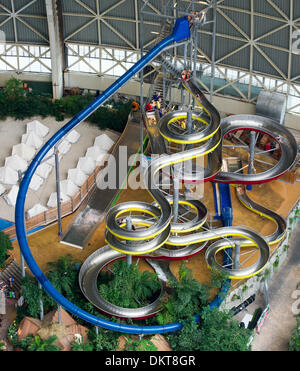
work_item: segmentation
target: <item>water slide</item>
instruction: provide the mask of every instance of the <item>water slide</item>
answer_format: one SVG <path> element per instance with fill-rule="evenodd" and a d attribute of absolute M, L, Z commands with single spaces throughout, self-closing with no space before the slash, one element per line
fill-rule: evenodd
<path fill-rule="evenodd" d="M 157 313 L 160 307 L 159 297 L 152 303 L 147 306 L 136 309 L 122 308 L 107 302 L 99 293 L 96 283 L 99 272 L 107 265 L 117 259 L 121 259 L 128 254 L 149 259 L 186 259 L 200 252 L 206 245 L 208 241 L 218 240 L 210 245 L 205 254 L 207 263 L 210 267 L 217 266 L 220 271 L 229 275 L 229 279 L 238 279 L 250 277 L 262 271 L 269 260 L 269 245 L 276 243 L 283 238 L 286 228 L 285 220 L 275 213 L 253 202 L 247 195 L 244 184 L 252 183 L 254 178 L 259 178 L 259 183 L 276 178 L 291 166 L 296 152 L 293 138 L 285 128 L 274 126 L 272 131 L 274 135 L 287 138 L 289 150 L 281 165 L 272 169 L 272 176 L 267 172 L 253 175 L 249 178 L 248 174 L 220 173 L 222 137 L 232 129 L 222 130 L 218 113 L 192 81 L 185 81 L 184 84 L 187 89 L 197 100 L 207 112 L 209 120 L 205 123 L 202 116 L 193 113 L 193 120 L 204 122 L 207 127 L 199 133 L 182 134 L 171 130 L 170 124 L 178 120 L 187 118 L 187 112 L 181 111 L 172 112 L 164 116 L 159 122 L 155 130 L 151 130 L 150 140 L 156 141 L 159 133 L 168 142 L 180 144 L 201 144 L 191 149 L 162 157 L 152 161 L 144 174 L 145 182 L 148 186 L 148 190 L 156 202 L 152 204 L 140 202 L 128 202 L 117 205 L 108 212 L 106 218 L 106 241 L 108 245 L 96 251 L 89 257 L 81 268 L 79 281 L 83 292 L 87 299 L 91 302 L 100 310 L 108 314 L 125 318 L 146 318 Z M 222 207 L 230 207 L 229 186 L 227 180 L 230 175 L 230 182 L 243 184 L 236 187 L 238 196 L 243 205 L 262 216 L 267 217 L 277 224 L 277 229 L 273 234 L 264 238 L 248 228 L 232 226 L 231 223 L 223 223 L 226 227 L 210 230 L 200 228 L 205 225 L 207 214 L 205 206 L 199 200 L 185 200 L 183 196 L 179 198 L 179 205 L 184 205 L 194 209 L 196 216 L 193 220 L 182 223 L 173 223 L 172 218 L 172 198 L 163 194 L 157 184 L 157 176 L 161 170 L 168 166 L 203 155 L 210 155 L 207 166 L 204 172 L 205 181 L 213 179 L 218 180 L 222 193 Z M 249 246 L 254 246 L 260 250 L 260 258 L 249 267 L 238 269 L 221 267 L 216 260 L 217 253 L 221 250 L 232 250 L 236 243 L 244 247 Z M 145 226 L 143 230 L 126 231 L 122 216 L 129 212 L 133 213 L 138 211 L 143 215 L 131 215 L 132 223 L 136 225 Z M 262 118 L 252 118 L 251 125 L 247 126 L 244 122 L 231 126 L 235 129 L 245 127 L 253 129 L 258 129 L 256 123 Z M 183 180 L 198 181 L 197 174 L 187 173 L 182 174 L 179 170 L 178 176 Z M 162 149 L 161 141 L 150 147 Z M 270 121 L 266 127 L 270 129 Z M 222 182 L 226 176 L 226 181 Z"/>
<path fill-rule="evenodd" d="M 121 151 L 121 155 L 125 155 L 128 157 L 137 153 L 139 149 L 139 139 L 136 134 L 139 130 L 140 121 L 136 120 L 134 116 L 130 113 L 127 124 L 122 134 L 118 140 L 111 154 L 115 160 L 114 162 L 108 162 L 106 171 L 108 175 L 111 171 L 117 175 L 115 181 L 116 187 L 114 188 L 102 187 L 102 171 L 97 175 L 96 186 L 91 195 L 86 202 L 84 202 L 78 211 L 76 216 L 72 222 L 72 224 L 65 233 L 60 242 L 64 244 L 80 248 L 84 248 L 87 244 L 91 237 L 104 219 L 107 211 L 127 178 L 127 167 L 120 169 L 120 146 L 126 147 L 126 155 Z"/>
<path fill-rule="evenodd" d="M 222 134 L 237 128 L 241 124 L 224 125 L 225 131 L 221 130 L 219 112 L 209 103 L 192 80 L 183 82 L 184 87 L 194 96 L 207 114 L 209 120 L 205 121 L 201 115 L 193 113 L 193 121 L 205 123 L 206 129 L 182 135 L 170 130 L 170 123 L 187 118 L 188 113 L 183 111 L 171 112 L 163 117 L 159 124 L 160 135 L 169 142 L 180 144 L 197 144 L 192 149 L 160 157 L 150 163 L 143 176 L 148 190 L 155 202 L 151 204 L 133 201 L 117 205 L 110 209 L 106 216 L 106 230 L 105 234 L 107 245 L 90 256 L 80 270 L 80 284 L 85 296 L 102 311 L 118 317 L 137 318 L 145 318 L 156 313 L 159 309 L 160 296 L 150 306 L 139 308 L 138 313 L 131 309 L 118 307 L 108 303 L 96 293 L 96 279 L 101 269 L 114 260 L 123 258 L 127 254 L 148 258 L 182 258 L 193 254 L 209 241 L 217 240 L 208 247 L 205 255 L 207 263 L 210 267 L 217 266 L 219 270 L 229 274 L 229 277 L 234 279 L 251 277 L 263 270 L 269 259 L 269 244 L 263 237 L 248 228 L 232 226 L 211 230 L 200 230 L 205 224 L 205 213 L 199 202 L 186 201 L 182 199 L 178 203 L 194 209 L 198 215 L 195 220 L 180 225 L 172 221 L 172 209 L 170 201 L 161 191 L 157 182 L 157 176 L 160 170 L 170 166 L 207 155 L 207 164 L 204 174 L 204 181 L 215 180 L 222 182 L 246 184 L 263 182 L 278 177 L 292 165 L 293 141 L 286 133 L 278 128 L 277 132 L 281 139 L 283 159 L 274 171 L 257 174 L 241 179 L 220 172 L 222 161 Z M 30 181 L 36 169 L 50 148 L 65 135 L 93 112 L 124 84 L 167 47 L 173 43 L 190 37 L 188 19 L 182 18 L 177 20 L 172 35 L 163 40 L 112 85 L 90 105 L 76 116 L 53 136 L 42 148 L 30 165 L 21 183 L 17 199 L 15 216 L 17 237 L 21 251 L 30 269 L 42 286 L 56 302 L 70 312 L 91 324 L 115 331 L 139 334 L 165 333 L 178 330 L 183 326 L 179 323 L 158 326 L 139 326 L 119 324 L 94 316 L 71 303 L 55 289 L 37 265 L 30 251 L 26 237 L 24 218 L 24 205 Z M 260 253 L 258 260 L 250 267 L 229 270 L 221 266 L 216 260 L 217 253 L 232 247 L 234 240 L 227 237 L 243 238 L 242 246 L 255 246 Z M 144 227 L 128 231 L 122 218 L 127 212 L 137 212 L 132 218 L 132 224 Z M 199 180 L 197 173 L 183 174 L 191 182 Z M 269 130 L 270 126 L 257 128 L 256 121 L 254 130 Z M 253 121 L 247 127 L 253 127 Z M 195 316 L 195 320 L 199 320 L 199 316 Z M 179 172 L 178 177 L 184 176 Z"/>

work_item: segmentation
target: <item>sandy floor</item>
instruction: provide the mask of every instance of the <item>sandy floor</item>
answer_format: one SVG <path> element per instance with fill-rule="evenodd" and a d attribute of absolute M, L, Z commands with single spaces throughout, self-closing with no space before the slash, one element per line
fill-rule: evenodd
<path fill-rule="evenodd" d="M 0 121 L 0 166 L 4 166 L 5 158 L 11 156 L 13 145 L 21 143 L 21 137 L 26 131 L 26 124 L 36 119 L 46 126 L 50 129 L 49 133 L 44 139 L 44 143 L 60 128 L 70 120 L 68 119 L 59 123 L 54 118 L 50 117 L 43 119 L 39 117 L 33 117 L 33 118 L 21 121 L 17 121 L 11 118 L 4 121 Z M 104 133 L 110 136 L 115 142 L 119 134 L 110 130 L 102 131 L 94 125 L 85 122 L 76 127 L 76 131 L 81 135 L 78 142 L 72 145 L 71 150 L 65 154 L 60 162 L 60 176 L 61 180 L 67 179 L 68 169 L 76 168 L 77 164 L 79 158 L 84 156 L 88 147 L 93 146 L 95 137 Z M 48 178 L 37 191 L 28 190 L 27 199 L 25 205 L 26 212 L 38 202 L 46 207 L 50 194 L 56 190 L 55 170 L 54 167 Z M 14 207 L 8 205 L 4 199 L 0 196 L 0 218 L 12 221 L 14 220 Z"/>

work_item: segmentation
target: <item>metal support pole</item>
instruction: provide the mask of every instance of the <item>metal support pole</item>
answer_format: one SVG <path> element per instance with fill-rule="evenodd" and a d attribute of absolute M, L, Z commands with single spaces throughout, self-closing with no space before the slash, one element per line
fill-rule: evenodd
<path fill-rule="evenodd" d="M 192 110 L 188 110 L 187 114 L 186 125 L 186 131 L 188 134 L 192 133 L 193 127 L 193 117 L 192 119 L 193 112 Z M 189 160 L 185 162 L 184 163 L 184 168 L 187 173 L 191 173 L 192 172 L 193 164 L 193 160 Z M 185 197 L 189 196 L 190 192 L 191 186 L 190 184 L 186 184 L 185 189 L 186 187 Z M 186 146 L 187 151 L 188 150 L 192 148 L 194 147 L 192 146 L 194 145 L 190 144 Z"/>
<path fill-rule="evenodd" d="M 268 284 L 267 280 L 264 280 L 264 294 L 266 305 L 266 307 L 269 303 L 269 293 Z"/>
<path fill-rule="evenodd" d="M 234 265 L 234 269 L 239 269 L 240 261 L 240 245 L 239 243 L 235 243 L 235 248 Z"/>
<path fill-rule="evenodd" d="M 61 318 L 61 309 L 60 305 L 56 306 L 58 307 L 58 323 L 61 324 L 62 323 Z"/>
<path fill-rule="evenodd" d="M 176 223 L 178 222 L 178 215 L 179 197 L 179 178 L 177 172 L 178 168 L 177 166 L 179 165 L 174 165 L 174 169 L 173 174 L 174 174 L 173 181 L 173 222 Z"/>
<path fill-rule="evenodd" d="M 248 174 L 252 174 L 254 170 L 254 162 L 255 146 L 256 142 L 255 137 L 256 139 L 255 131 L 250 131 L 250 137 L 249 154 L 249 161 L 248 170 Z M 252 190 L 252 185 L 248 185 L 247 188 L 247 190 Z"/>
<path fill-rule="evenodd" d="M 21 252 L 20 256 L 21 254 L 21 265 L 22 277 L 24 278 L 26 274 L 25 273 L 25 262 L 23 254 Z"/>
<path fill-rule="evenodd" d="M 130 216 L 127 216 L 126 219 L 126 226 L 127 230 L 132 230 L 132 221 Z M 132 255 L 128 254 L 126 256 L 126 261 L 128 265 L 131 265 L 132 263 Z M 129 243 L 131 243 L 127 241 L 127 245 Z"/>
<path fill-rule="evenodd" d="M 40 320 L 43 321 L 44 319 L 44 310 L 42 298 L 40 300 L 40 310 L 41 308 L 40 315 Z M 38 285 L 40 290 L 42 290 L 42 286 L 39 281 Z"/>
<path fill-rule="evenodd" d="M 57 203 L 58 223 L 58 235 L 61 236 L 62 236 L 62 229 L 61 214 L 61 210 L 60 191 L 60 184 L 59 165 L 59 152 L 57 146 L 54 146 L 55 162 L 56 182 Z"/>
<path fill-rule="evenodd" d="M 143 149 L 143 143 L 144 139 L 143 137 L 144 131 L 144 126 L 143 122 L 142 111 L 144 103 L 143 91 L 144 77 L 144 71 L 143 68 L 140 72 L 140 153 L 141 159 L 142 161 Z M 143 55 L 144 48 L 143 41 L 143 15 L 141 11 L 140 10 L 140 33 L 139 37 L 141 54 L 140 56 L 142 59 Z M 141 172 L 142 170 L 142 165 L 141 167 Z M 142 4 L 140 9 L 141 10 L 142 6 Z"/>
<path fill-rule="evenodd" d="M 216 40 L 216 26 L 217 6 L 217 0 L 213 0 L 213 23 L 212 42 L 212 50 L 211 67 L 211 71 L 210 90 L 210 101 L 212 104 L 213 98 L 214 83 L 215 69 L 215 60 Z"/>

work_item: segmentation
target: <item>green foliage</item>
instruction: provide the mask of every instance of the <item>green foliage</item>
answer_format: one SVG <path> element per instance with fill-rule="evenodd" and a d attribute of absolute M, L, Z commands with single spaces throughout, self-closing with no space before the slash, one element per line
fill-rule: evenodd
<path fill-rule="evenodd" d="M 71 351 L 93 351 L 94 347 L 92 346 L 94 345 L 89 342 L 85 343 L 85 342 L 72 341 L 71 344 Z"/>
<path fill-rule="evenodd" d="M 275 268 L 278 268 L 279 264 L 280 261 L 279 256 L 277 256 L 273 264 L 274 269 Z"/>
<path fill-rule="evenodd" d="M 94 328 L 91 328 L 88 333 L 88 337 L 93 346 L 94 351 L 113 351 L 117 349 L 118 345 L 118 339 L 120 334 L 116 332 L 102 329 L 103 328 L 99 328 L 98 334 L 96 333 Z"/>
<path fill-rule="evenodd" d="M 7 254 L 8 250 L 12 250 L 13 248 L 12 244 L 8 235 L 1 231 L 0 232 L 0 268 L 4 268 L 4 264 L 7 258 Z"/>
<path fill-rule="evenodd" d="M 175 351 L 192 351 L 197 349 L 199 344 L 202 342 L 201 334 L 198 323 L 191 321 L 184 321 L 182 329 L 166 336 L 172 350 Z"/>
<path fill-rule="evenodd" d="M 300 316 L 299 316 L 296 318 L 297 322 L 297 326 L 293 329 L 289 342 L 288 350 L 291 351 L 300 351 Z"/>
<path fill-rule="evenodd" d="M 82 295 L 78 282 L 78 272 L 76 268 L 76 264 L 71 255 L 67 255 L 59 258 L 56 262 L 49 262 L 48 265 L 49 269 L 46 275 L 56 289 L 69 299 L 71 301 L 80 306 L 82 303 L 86 304 L 84 308 L 85 310 L 89 308 L 89 303 L 87 304 Z M 22 294 L 25 299 L 25 305 L 17 309 L 18 318 L 19 322 L 23 317 L 28 316 L 38 318 L 40 313 L 40 298 L 43 302 L 44 312 L 46 313 L 57 308 L 57 304 L 47 293 L 39 288 L 37 280 L 32 277 L 25 277 L 22 282 Z"/>
<path fill-rule="evenodd" d="M 24 350 L 25 351 L 60 351 L 61 349 L 60 347 L 53 344 L 57 339 L 57 336 L 55 335 L 50 336 L 49 338 L 44 340 L 42 339 L 38 336 L 34 336 L 31 334 L 19 341 L 16 345 L 19 348 Z"/>
<path fill-rule="evenodd" d="M 201 312 L 201 321 L 198 325 L 196 322 L 185 322 L 182 329 L 174 334 L 167 335 L 167 338 L 174 351 L 244 351 L 250 350 L 249 342 L 251 331 L 247 329 L 239 327 L 239 323 L 233 320 L 231 314 L 221 311 L 216 308 L 211 309 L 207 307 Z"/>
<path fill-rule="evenodd" d="M 55 117 L 57 121 L 62 121 L 68 117 L 72 117 L 80 112 L 84 108 L 95 99 L 91 94 L 64 97 L 54 101 L 51 98 L 39 95 L 34 92 L 29 93 L 24 91 L 22 81 L 11 77 L 6 83 L 6 88 L 0 92 L 0 119 L 3 120 L 8 117 L 12 117 L 19 120 L 36 116 L 46 117 L 51 116 Z M 87 120 L 96 125 L 101 129 L 109 128 L 117 131 L 122 132 L 127 122 L 127 119 L 132 107 L 132 101 L 124 103 L 120 102 L 116 106 L 110 105 L 104 105 L 97 109 Z"/>
<path fill-rule="evenodd" d="M 157 315 L 157 320 L 159 324 L 164 324 L 181 320 L 186 318 L 190 318 L 201 310 L 201 308 L 207 305 L 209 297 L 209 290 L 207 285 L 203 285 L 192 277 L 192 271 L 184 265 L 182 261 L 179 273 L 179 281 L 170 281 L 171 295 L 167 298 L 163 304 L 163 311 Z"/>
<path fill-rule="evenodd" d="M 17 333 L 18 327 L 16 323 L 16 321 L 14 321 L 8 328 L 7 337 L 11 344 L 15 346 L 18 342 L 18 337 Z"/>
<path fill-rule="evenodd" d="M 27 276 L 25 276 L 22 280 L 21 288 L 22 290 L 22 294 L 24 297 L 26 301 L 26 311 L 24 314 L 25 317 L 27 315 L 36 318 L 39 316 L 41 310 L 40 305 L 40 301 L 42 297 L 42 291 L 39 287 L 36 281 L 33 277 Z"/>
<path fill-rule="evenodd" d="M 210 275 L 210 286 L 213 288 L 217 288 L 219 289 L 225 285 L 227 280 L 228 280 L 228 274 L 226 274 L 222 272 L 218 269 L 216 267 L 212 267 L 212 269 Z"/>
<path fill-rule="evenodd" d="M 240 328 L 238 322 L 232 319 L 232 315 L 216 308 L 211 309 L 206 307 L 201 315 L 202 321 L 201 320 L 200 330 L 202 335 L 203 341 L 199 349 L 203 351 L 207 350 L 212 351 L 216 350 L 223 351 L 244 351 L 249 350 L 249 339 L 252 333 L 250 330 L 244 328 Z"/>
<path fill-rule="evenodd" d="M 248 286 L 246 284 L 242 286 L 242 292 L 244 293 L 248 290 Z"/>
<path fill-rule="evenodd" d="M 156 346 L 151 342 L 151 340 L 145 338 L 137 339 L 133 339 L 130 337 L 126 340 L 124 351 L 156 351 L 158 350 Z"/>
<path fill-rule="evenodd" d="M 5 94 L 9 99 L 13 100 L 17 100 L 24 96 L 23 81 L 19 79 L 13 77 L 6 81 L 5 90 Z"/>
<path fill-rule="evenodd" d="M 105 283 L 101 283 L 101 274 L 100 277 L 99 292 L 106 300 L 116 305 L 128 308 L 137 308 L 149 304 L 155 294 L 157 294 L 160 289 L 160 283 L 158 280 L 157 275 L 149 272 L 148 271 L 140 272 L 137 265 L 135 264 L 128 265 L 125 260 L 117 260 L 110 269 L 113 271 L 112 279 Z"/>
<path fill-rule="evenodd" d="M 4 351 L 5 349 L 5 343 L 1 341 L 0 342 L 0 351 Z"/>

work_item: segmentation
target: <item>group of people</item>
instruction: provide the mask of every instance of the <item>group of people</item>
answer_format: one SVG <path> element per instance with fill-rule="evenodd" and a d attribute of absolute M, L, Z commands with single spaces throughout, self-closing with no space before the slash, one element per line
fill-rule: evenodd
<path fill-rule="evenodd" d="M 184 69 L 181 73 L 182 81 L 186 81 L 190 79 L 192 75 L 192 73 L 191 69 Z"/>
<path fill-rule="evenodd" d="M 204 21 L 205 23 L 206 17 L 206 12 L 202 11 L 203 12 L 194 11 L 190 11 L 190 14 L 192 15 L 187 16 L 188 21 L 190 22 L 190 26 L 191 26 L 195 23 L 198 23 Z"/>
<path fill-rule="evenodd" d="M 154 93 L 154 94 L 152 97 L 151 103 L 148 103 L 146 106 L 146 111 L 149 112 L 153 112 L 157 110 L 159 114 L 160 118 L 162 115 L 162 109 L 161 105 L 162 99 L 160 95 L 160 93 Z"/>

